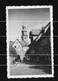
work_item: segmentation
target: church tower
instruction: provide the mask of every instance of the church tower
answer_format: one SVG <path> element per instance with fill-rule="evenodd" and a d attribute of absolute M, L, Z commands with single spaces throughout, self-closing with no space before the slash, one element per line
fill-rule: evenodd
<path fill-rule="evenodd" d="M 22 40 L 23 42 L 27 42 L 28 41 L 28 37 L 27 33 L 26 26 L 22 26 Z"/>

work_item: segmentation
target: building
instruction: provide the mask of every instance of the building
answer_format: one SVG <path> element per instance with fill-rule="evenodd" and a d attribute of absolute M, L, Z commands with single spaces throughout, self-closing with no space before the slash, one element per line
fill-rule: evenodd
<path fill-rule="evenodd" d="M 39 29 L 32 29 L 29 34 L 29 37 L 31 40 L 32 43 L 37 37 L 41 30 Z"/>
<path fill-rule="evenodd" d="M 20 55 L 19 51 L 20 53 L 22 49 L 22 45 L 20 41 L 18 40 L 20 39 L 16 39 L 13 45 L 13 46 L 16 50 L 18 55 L 19 54 Z"/>
<path fill-rule="evenodd" d="M 29 49 L 26 53 L 26 55 L 29 54 L 28 56 L 33 60 L 38 61 L 36 62 L 43 61 L 43 58 L 45 60 L 45 58 L 49 59 L 49 63 L 51 59 L 51 47 L 50 36 L 51 38 L 50 33 L 50 21 L 45 27 L 41 27 L 43 28 L 38 32 L 35 34 L 31 29 L 30 33 L 30 37 L 29 35 L 31 42 L 29 45 Z M 34 37 L 34 36 L 36 36 L 35 40 Z M 44 56 L 42 55 L 47 54 Z M 36 57 L 35 55 L 36 53 Z M 36 30 L 35 29 L 35 31 L 36 31 Z M 37 29 L 37 31 L 38 31 L 38 30 Z M 32 54 L 33 54 L 33 55 L 32 56 Z M 50 55 L 49 56 L 49 54 L 50 54 Z M 46 57 L 47 56 L 49 57 Z M 45 62 L 46 62 L 47 61 L 45 61 Z"/>
<path fill-rule="evenodd" d="M 21 60 L 23 61 L 23 60 L 25 56 L 25 54 L 28 49 L 28 38 L 27 31 L 25 26 L 22 26 L 22 37 L 21 35 L 22 40 L 20 42 L 19 39 L 16 39 L 13 45 L 13 46 L 15 49 L 18 55 L 20 55 Z"/>
<path fill-rule="evenodd" d="M 19 55 L 21 59 L 22 61 L 24 57 L 24 52 L 22 47 L 22 43 L 18 40 L 20 39 L 16 39 L 13 45 L 13 46 L 15 49 L 17 53 L 17 55 Z"/>

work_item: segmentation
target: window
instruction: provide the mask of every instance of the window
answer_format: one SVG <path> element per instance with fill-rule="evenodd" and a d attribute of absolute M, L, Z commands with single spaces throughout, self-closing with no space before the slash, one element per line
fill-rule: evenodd
<path fill-rule="evenodd" d="M 15 47 L 16 49 L 16 46 Z"/>

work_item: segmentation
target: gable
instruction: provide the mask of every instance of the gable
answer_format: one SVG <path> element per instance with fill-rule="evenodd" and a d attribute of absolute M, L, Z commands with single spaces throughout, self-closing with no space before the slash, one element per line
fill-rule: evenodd
<path fill-rule="evenodd" d="M 15 46 L 18 47 L 22 47 L 21 43 L 17 40 L 16 40 L 13 45 L 14 48 Z"/>

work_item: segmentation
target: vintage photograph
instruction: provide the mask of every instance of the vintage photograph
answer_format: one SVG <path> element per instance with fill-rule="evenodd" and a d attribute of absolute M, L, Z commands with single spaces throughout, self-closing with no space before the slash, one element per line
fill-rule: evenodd
<path fill-rule="evenodd" d="M 6 9 L 6 31 L 7 31 L 6 33 L 7 37 L 6 41 L 7 45 L 7 77 L 10 78 L 34 78 L 32 77 L 37 78 L 42 77 L 46 78 L 50 77 L 54 77 L 54 71 L 53 54 L 53 7 L 51 6 L 7 6 Z"/>

